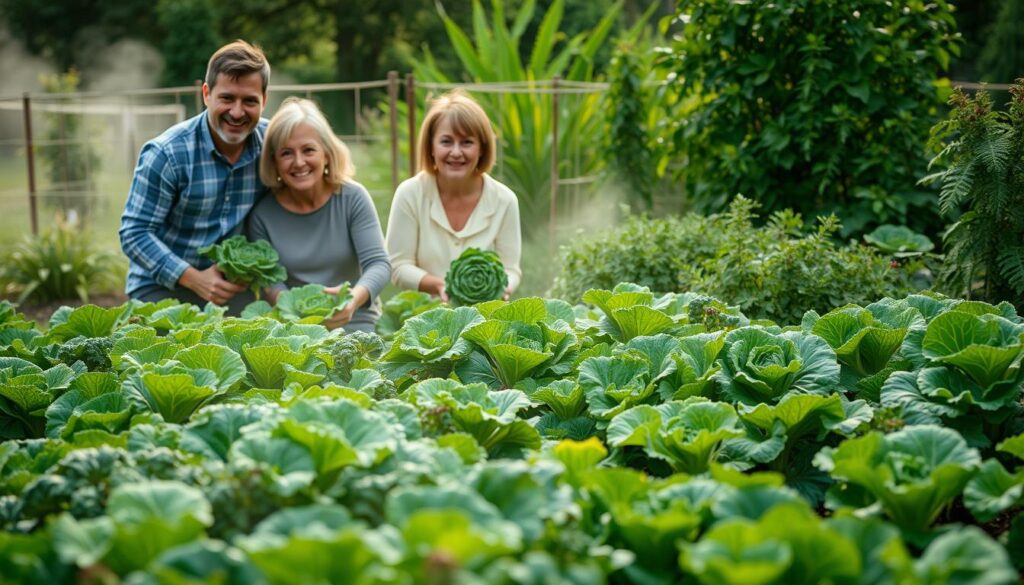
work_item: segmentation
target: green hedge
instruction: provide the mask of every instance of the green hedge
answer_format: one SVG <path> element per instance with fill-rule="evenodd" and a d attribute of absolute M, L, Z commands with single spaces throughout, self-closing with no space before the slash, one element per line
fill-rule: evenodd
<path fill-rule="evenodd" d="M 823 312 L 850 303 L 864 304 L 881 297 L 902 294 L 910 290 L 900 272 L 891 268 L 889 259 L 860 244 L 839 245 L 832 237 L 840 226 L 834 216 L 820 219 L 816 230 L 805 234 L 803 219 L 789 210 L 772 214 L 763 227 L 755 227 L 757 203 L 737 196 L 726 213 L 704 216 L 696 214 L 660 219 L 632 216 L 624 225 L 560 248 L 560 270 L 550 294 L 575 302 L 590 288 L 612 289 L 617 282 L 633 282 L 661 292 L 698 292 L 733 301 L 750 317 L 771 319 L 782 324 L 796 324 L 808 308 Z"/>

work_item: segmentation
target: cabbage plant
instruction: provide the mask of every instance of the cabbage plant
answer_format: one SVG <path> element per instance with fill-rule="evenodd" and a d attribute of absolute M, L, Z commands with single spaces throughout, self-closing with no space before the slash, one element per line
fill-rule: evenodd
<path fill-rule="evenodd" d="M 457 305 L 471 305 L 492 300 L 501 299 L 508 284 L 508 276 L 497 253 L 476 248 L 468 248 L 456 259 L 451 264 L 445 278 L 445 290 L 450 300 Z"/>
<path fill-rule="evenodd" d="M 648 288 L 630 284 L 620 284 L 611 291 L 596 289 L 591 289 L 583 295 L 582 300 L 600 309 L 604 316 L 599 323 L 600 330 L 614 339 L 624 343 L 636 337 L 653 335 L 671 330 L 675 325 L 674 319 L 664 312 L 653 307 L 655 298 Z"/>
<path fill-rule="evenodd" d="M 631 445 L 643 448 L 648 456 L 667 461 L 675 471 L 697 474 L 704 472 L 722 449 L 722 443 L 727 439 L 742 436 L 744 432 L 734 407 L 725 403 L 711 402 L 703 398 L 691 398 L 684 401 L 671 401 L 656 406 L 646 405 L 636 406 L 617 415 L 610 422 L 607 431 L 608 443 L 616 448 Z"/>
<path fill-rule="evenodd" d="M 919 255 L 934 250 L 934 245 L 928 237 L 918 233 L 905 226 L 890 225 L 886 224 L 879 227 L 864 236 L 864 240 L 876 247 L 884 253 L 900 258 Z"/>
<path fill-rule="evenodd" d="M 839 383 L 840 368 L 835 353 L 825 340 L 815 335 L 794 331 L 775 333 L 762 327 L 750 326 L 730 331 L 725 338 L 725 346 L 721 357 L 722 369 L 717 375 L 726 396 L 732 400 L 755 406 L 761 403 L 776 403 L 790 391 L 828 395 Z"/>
<path fill-rule="evenodd" d="M 481 355 L 472 355 L 455 369 L 464 382 L 484 382 L 496 388 L 510 388 L 526 377 L 558 377 L 571 372 L 578 342 L 575 334 L 568 324 L 558 319 L 550 320 L 546 304 L 539 298 L 531 297 L 504 304 L 492 311 L 484 306 L 488 318 L 465 329 L 462 337 L 474 343 Z"/>
<path fill-rule="evenodd" d="M 1019 377 L 1024 349 L 1024 326 L 996 314 L 973 314 L 958 308 L 935 317 L 928 325 L 921 343 L 922 354 L 933 362 L 954 367 L 964 372 L 977 384 L 987 387 L 999 382 L 1015 380 Z"/>
<path fill-rule="evenodd" d="M 262 240 L 251 242 L 241 235 L 235 235 L 218 244 L 200 248 L 198 253 L 214 262 L 228 281 L 248 285 L 258 300 L 261 289 L 284 281 L 288 278 L 285 268 L 279 264 L 279 255 L 269 242 Z"/>
<path fill-rule="evenodd" d="M 460 307 L 455 309 L 439 307 L 407 320 L 397 333 L 388 351 L 380 358 L 379 369 L 399 386 L 405 386 L 413 381 L 436 377 L 448 377 L 455 363 L 464 358 L 474 349 L 472 343 L 461 335 L 466 329 L 484 320 L 478 309 L 471 307 Z"/>
<path fill-rule="evenodd" d="M 524 393 L 518 390 L 508 390 L 490 391 L 486 385 L 478 383 L 463 385 L 453 380 L 431 379 L 416 384 L 410 388 L 409 398 L 420 409 L 442 408 L 447 410 L 453 424 L 460 430 L 471 435 L 493 457 L 503 453 L 513 453 L 522 448 L 536 449 L 540 447 L 540 435 L 530 423 L 516 416 L 519 412 L 531 406 L 531 402 Z"/>
<path fill-rule="evenodd" d="M 977 450 L 968 447 L 963 437 L 954 430 L 932 425 L 917 425 L 886 435 L 876 432 L 844 441 L 837 448 L 825 447 L 815 456 L 815 464 L 838 481 L 857 485 L 863 488 L 880 502 L 882 508 L 892 521 L 902 528 L 920 532 L 926 531 L 941 513 L 962 491 L 982 463 Z"/>
<path fill-rule="evenodd" d="M 346 282 L 340 286 L 336 294 L 326 293 L 322 285 L 313 283 L 283 291 L 277 296 L 276 308 L 282 318 L 290 321 L 317 322 L 343 309 L 353 298 L 350 292 L 350 283 Z"/>

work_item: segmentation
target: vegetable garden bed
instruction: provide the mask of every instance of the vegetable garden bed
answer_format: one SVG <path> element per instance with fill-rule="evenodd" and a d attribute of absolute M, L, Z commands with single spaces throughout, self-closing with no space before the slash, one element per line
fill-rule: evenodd
<path fill-rule="evenodd" d="M 168 303 L 61 309 L 43 334 L 5 302 L 0 309 L 0 583 L 615 583 L 1015 583 L 1024 557 L 1024 406 L 1024 322 L 1012 307 L 918 295 L 805 315 L 800 324 L 756 322 L 715 299 L 691 294 L 657 295 L 631 284 L 588 292 L 580 306 L 540 297 L 414 312 L 387 340 L 372 334 L 329 332 L 315 322 L 223 318 L 221 310 Z"/>

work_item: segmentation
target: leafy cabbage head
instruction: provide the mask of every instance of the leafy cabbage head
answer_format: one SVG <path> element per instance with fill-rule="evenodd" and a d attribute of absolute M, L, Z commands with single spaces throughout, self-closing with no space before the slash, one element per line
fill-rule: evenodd
<path fill-rule="evenodd" d="M 838 480 L 861 486 L 876 498 L 892 521 L 902 528 L 915 531 L 925 531 L 936 519 L 942 510 L 958 496 L 980 465 L 981 459 L 977 451 L 968 447 L 963 437 L 954 430 L 932 425 L 917 425 L 886 435 L 876 432 L 860 437 L 846 440 L 836 448 L 825 447 L 815 456 L 815 464 Z"/>
<path fill-rule="evenodd" d="M 335 312 L 344 308 L 353 298 L 350 292 L 350 285 L 347 281 L 341 285 L 337 294 L 324 293 L 324 286 L 314 283 L 289 289 L 281 292 L 277 299 L 277 308 L 283 318 L 296 321 L 311 317 L 329 317 Z"/>
<path fill-rule="evenodd" d="M 900 348 L 910 328 L 923 328 L 925 324 L 924 318 L 919 311 L 909 306 L 887 299 L 864 308 L 854 305 L 838 308 L 819 318 L 811 311 L 804 316 L 804 329 L 825 339 L 835 351 L 840 362 L 858 377 L 874 375 L 884 369 Z"/>
<path fill-rule="evenodd" d="M 479 311 L 470 307 L 462 307 L 455 309 L 439 307 L 412 318 L 407 321 L 398 332 L 388 353 L 382 357 L 382 361 L 415 361 L 426 362 L 441 359 L 461 359 L 472 349 L 470 342 L 462 338 L 462 333 L 470 327 L 484 320 Z"/>
<path fill-rule="evenodd" d="M 935 317 L 929 324 L 920 345 L 925 358 L 933 362 L 955 367 L 966 373 L 977 384 L 987 387 L 999 382 L 1015 379 L 1019 376 L 1021 362 L 1024 355 L 1024 327 L 998 315 L 992 314 L 973 314 L 959 310 L 952 310 Z"/>
<path fill-rule="evenodd" d="M 884 253 L 899 257 L 906 257 L 923 254 L 932 250 L 935 246 L 928 237 L 917 233 L 905 226 L 891 225 L 882 225 L 864 236 L 865 241 L 875 246 Z"/>
<path fill-rule="evenodd" d="M 200 248 L 199 253 L 215 263 L 229 281 L 248 284 L 256 293 L 260 289 L 286 280 L 287 273 L 284 267 L 279 264 L 279 255 L 269 242 L 262 240 L 251 242 L 240 234 L 227 239 L 219 244 Z"/>
<path fill-rule="evenodd" d="M 501 298 L 508 284 L 508 276 L 500 259 L 496 253 L 475 248 L 468 248 L 456 259 L 451 264 L 445 278 L 446 291 L 450 299 L 458 305 L 469 305 Z"/>
<path fill-rule="evenodd" d="M 753 405 L 765 402 L 775 403 L 790 391 L 806 393 L 827 394 L 838 384 L 840 369 L 835 353 L 825 340 L 815 335 L 793 331 L 777 334 L 759 327 L 742 327 L 727 334 L 722 359 L 722 370 L 717 374 L 727 396 L 733 400 Z"/>

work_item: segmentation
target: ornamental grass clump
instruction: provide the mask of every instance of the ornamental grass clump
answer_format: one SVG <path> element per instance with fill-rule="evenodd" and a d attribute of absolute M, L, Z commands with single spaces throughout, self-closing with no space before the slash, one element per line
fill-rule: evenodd
<path fill-rule="evenodd" d="M 495 252 L 482 250 L 475 248 L 468 248 L 451 264 L 445 278 L 446 291 L 452 303 L 459 305 L 469 305 L 502 298 L 508 283 L 508 278 L 501 260 Z"/>
<path fill-rule="evenodd" d="M 227 239 L 218 244 L 201 248 L 198 253 L 215 262 L 227 280 L 237 283 L 247 283 L 258 300 L 260 296 L 260 289 L 283 281 L 288 277 L 285 268 L 279 264 L 279 256 L 275 249 L 266 240 L 248 241 L 244 236 L 238 235 Z"/>

